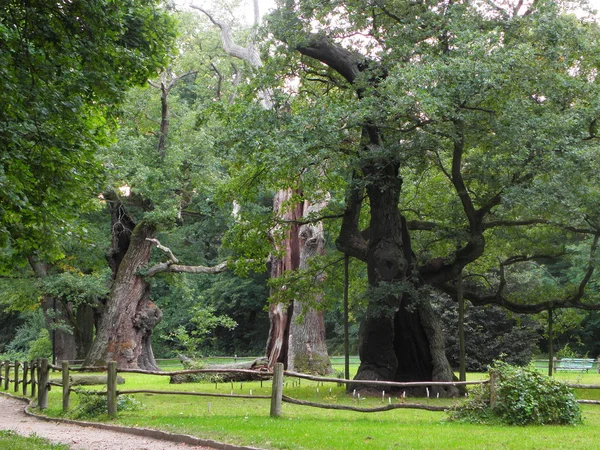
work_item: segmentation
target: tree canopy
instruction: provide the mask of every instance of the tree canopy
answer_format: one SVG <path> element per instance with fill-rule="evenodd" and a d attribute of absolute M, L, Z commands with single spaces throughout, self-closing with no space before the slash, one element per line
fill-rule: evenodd
<path fill-rule="evenodd" d="M 418 330 L 430 315 L 426 290 L 433 289 L 456 296 L 456 276 L 466 269 L 465 296 L 475 304 L 499 304 L 521 313 L 573 307 L 595 309 L 599 307 L 594 290 L 600 222 L 597 211 L 597 147 L 599 26 L 588 16 L 570 9 L 569 2 L 384 2 L 338 1 L 323 3 L 311 1 L 280 1 L 268 23 L 270 56 L 262 83 L 272 82 L 276 108 L 266 111 L 253 103 L 231 118 L 227 146 L 238 150 L 247 195 L 253 186 L 294 187 L 299 197 L 313 200 L 327 193 L 332 197 L 322 218 L 338 218 L 330 227 L 340 251 L 366 263 L 369 279 L 368 310 L 362 333 L 365 369 L 385 378 L 414 364 L 402 360 L 413 343 L 402 349 L 398 338 L 408 329 Z M 434 326 L 428 327 L 429 343 L 414 349 L 426 360 L 428 351 L 438 355 Z M 539 276 L 559 260 L 568 268 L 561 279 Z M 419 313 L 402 324 L 402 318 L 415 306 Z"/>
<path fill-rule="evenodd" d="M 0 140 L 3 148 L 0 169 L 0 242 L 14 251 L 57 258 L 56 240 L 70 231 L 68 219 L 74 217 L 99 191 L 103 168 L 96 154 L 99 145 L 106 145 L 110 140 L 119 105 L 127 88 L 135 84 L 145 83 L 166 61 L 174 39 L 173 22 L 156 0 L 90 1 L 53 1 L 34 0 L 26 2 L 14 1 L 3 2 L 0 8 L 0 64 L 2 99 L 0 111 Z"/>
<path fill-rule="evenodd" d="M 174 38 L 171 19 L 152 2 L 9 2 L 0 7 L 0 58 L 5 104 L 0 112 L 0 139 L 4 146 L 0 176 L 0 234 L 5 253 L 57 258 L 56 239 L 76 224 L 67 220 L 100 192 L 101 180 L 115 223 L 128 216 L 130 228 L 143 223 L 146 228 L 138 243 L 145 250 L 131 274 L 136 280 L 169 270 L 172 262 L 152 267 L 149 239 L 157 238 L 191 264 L 216 264 L 226 252 L 233 252 L 256 270 L 262 269 L 275 241 L 291 227 L 324 221 L 331 251 L 305 270 L 279 279 L 278 300 L 305 299 L 311 290 L 338 292 L 326 284 L 340 277 L 323 275 L 347 255 L 367 267 L 356 276 L 369 285 L 359 302 L 361 377 L 403 380 L 451 378 L 443 348 L 443 337 L 430 300 L 442 293 L 456 298 L 459 288 L 474 305 L 494 304 L 525 314 L 565 308 L 599 309 L 597 245 L 600 234 L 598 163 L 600 28 L 591 16 L 563 1 L 346 1 L 281 0 L 261 31 L 261 64 L 246 64 L 250 77 L 224 56 L 217 34 L 191 14 L 180 15 L 178 53 L 165 65 Z M 248 282 L 251 298 L 242 299 L 236 279 L 229 275 L 218 282 L 173 282 L 168 276 L 152 283 L 173 313 L 173 323 L 186 324 L 174 300 L 180 291 L 191 311 L 196 301 L 218 313 L 236 314 L 223 298 L 240 307 L 238 319 L 251 321 L 265 289 Z M 298 220 L 288 221 L 284 213 L 305 201 L 327 206 Z M 48 281 L 53 290 L 75 289 L 64 298 L 78 297 L 78 283 L 64 276 Z M 126 238 L 122 246 L 114 245 L 114 273 L 130 243 Z M 290 195 L 274 209 L 270 196 L 283 190 Z M 268 93 L 271 108 L 265 108 L 256 92 Z M 116 187 L 130 188 L 130 196 L 120 195 Z M 230 216 L 231 200 L 242 208 Z M 239 334 L 257 341 L 252 329 Z M 150 80 L 146 88 L 125 89 Z"/>

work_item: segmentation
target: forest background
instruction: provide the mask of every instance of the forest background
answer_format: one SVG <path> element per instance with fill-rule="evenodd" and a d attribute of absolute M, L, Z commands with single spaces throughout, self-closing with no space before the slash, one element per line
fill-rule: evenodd
<path fill-rule="evenodd" d="M 457 368 L 458 272 L 473 295 L 465 315 L 468 370 L 481 370 L 499 356 L 521 365 L 548 351 L 547 323 L 551 314 L 560 355 L 600 355 L 596 245 L 599 234 L 597 166 L 598 30 L 594 21 L 563 14 L 561 2 L 497 3 L 504 13 L 488 18 L 464 5 L 424 2 L 420 12 L 406 11 L 404 2 L 394 3 L 395 14 L 376 2 L 377 17 L 389 20 L 366 38 L 358 38 L 370 24 L 360 2 L 333 2 L 321 10 L 311 2 L 281 2 L 282 14 L 269 16 L 264 27 L 249 26 L 235 4 L 212 3 L 203 11 L 149 2 L 121 2 L 130 13 L 93 10 L 87 1 L 64 20 L 87 17 L 95 35 L 62 29 L 78 38 L 63 42 L 43 3 L 31 2 L 38 15 L 10 4 L 3 11 L 2 45 L 25 54 L 21 67 L 5 53 L 4 101 L 2 138 L 8 150 L 3 154 L 2 237 L 0 288 L 0 350 L 6 358 L 47 355 L 52 347 L 67 359 L 88 359 L 129 243 L 125 231 L 146 223 L 147 258 L 134 274 L 148 284 L 135 313 L 142 346 L 152 346 L 155 357 L 214 355 L 265 355 L 272 326 L 270 305 L 296 300 L 322 311 L 329 355 L 343 353 L 344 253 L 349 255 L 351 353 L 359 353 L 360 324 L 368 322 L 375 298 L 387 308 L 391 298 L 414 293 L 403 278 L 396 285 L 378 280 L 376 293 L 361 258 L 339 243 L 355 185 L 367 189 L 378 178 L 356 180 L 357 167 L 364 169 L 364 124 L 372 124 L 395 145 L 381 146 L 375 165 L 391 160 L 398 164 L 403 188 L 401 212 L 410 229 L 415 269 L 432 269 L 431 263 L 460 267 L 443 286 L 432 283 L 425 294 L 442 323 L 447 359 Z M 276 280 L 269 271 L 273 257 L 283 257 L 282 242 L 291 223 L 280 212 L 303 202 L 326 205 L 306 215 L 303 223 L 323 223 L 324 249 L 303 268 Z M 290 23 L 302 32 L 314 27 L 381 64 L 367 68 L 365 79 L 351 80 L 301 52 L 304 45 L 281 32 Z M 247 50 L 256 42 L 261 66 L 227 52 L 222 41 L 224 22 L 231 27 L 231 36 Z M 512 30 L 525 44 L 494 54 L 498 27 Z M 431 41 L 445 34 L 456 37 L 455 59 L 448 59 Z M 488 213 L 478 234 L 459 185 L 463 183 L 478 213 Z M 464 250 L 485 234 L 486 246 L 476 258 L 466 257 Z M 453 159 L 458 141 L 466 145 L 457 176 Z M 278 211 L 272 200 L 283 188 L 293 190 Z M 400 11 L 407 22 L 402 46 L 396 33 Z M 364 195 L 360 227 L 367 230 L 369 203 Z M 206 273 L 171 272 L 178 262 Z M 7 23 L 17 20 L 27 32 L 17 36 Z M 284 15 L 293 10 L 302 27 Z M 346 22 L 331 19 L 344 10 Z M 260 104 L 265 92 L 272 105 Z M 466 121 L 469 132 L 457 137 Z M 415 47 L 423 58 L 416 65 Z"/>

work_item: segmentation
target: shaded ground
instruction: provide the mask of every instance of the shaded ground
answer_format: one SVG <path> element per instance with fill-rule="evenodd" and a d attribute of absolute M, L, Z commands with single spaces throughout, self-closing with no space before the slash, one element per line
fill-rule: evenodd
<path fill-rule="evenodd" d="M 220 444 L 210 447 L 171 442 L 154 438 L 134 435 L 116 431 L 51 421 L 47 421 L 25 414 L 27 403 L 7 396 L 0 395 L 0 429 L 13 431 L 19 434 L 27 436 L 33 434 L 46 438 L 53 442 L 67 444 L 74 450 L 207 450 L 216 448 L 227 449 L 235 449 L 235 446 L 227 446 Z"/>

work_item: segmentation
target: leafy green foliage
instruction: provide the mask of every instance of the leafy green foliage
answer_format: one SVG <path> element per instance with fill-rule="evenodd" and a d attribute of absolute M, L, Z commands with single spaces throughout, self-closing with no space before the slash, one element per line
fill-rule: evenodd
<path fill-rule="evenodd" d="M 21 313 L 24 323 L 17 328 L 12 340 L 5 346 L 5 354 L 8 358 L 23 359 L 30 360 L 36 358 L 41 358 L 50 357 L 52 352 L 51 343 L 48 330 L 47 330 L 43 313 L 39 308 L 38 310 Z"/>
<path fill-rule="evenodd" d="M 165 11 L 160 10 L 154 0 L 128 0 L 116 3 L 86 1 L 49 3 L 42 0 L 28 2 L 4 1 L 0 7 L 0 87 L 4 93 L 0 117 L 0 139 L 3 149 L 0 161 L 0 245 L 9 245 L 17 253 L 37 253 L 50 259 L 58 258 L 62 252 L 55 242 L 69 231 L 69 220 L 90 206 L 89 201 L 98 195 L 103 169 L 96 157 L 97 146 L 109 143 L 115 116 L 124 91 L 133 84 L 145 83 L 147 78 L 164 64 L 173 41 L 172 23 Z"/>
<path fill-rule="evenodd" d="M 496 360 L 501 359 L 509 364 L 521 366 L 528 365 L 537 351 L 540 338 L 540 324 L 532 316 L 513 314 L 497 306 L 487 306 L 481 307 L 469 305 L 467 301 L 465 320 L 466 370 L 471 371 L 484 371 Z M 446 355 L 452 367 L 458 368 L 459 364 L 458 357 L 458 305 L 449 299 L 440 299 L 437 308 L 440 314 L 446 340 Z"/>
<path fill-rule="evenodd" d="M 495 407 L 490 409 L 490 389 L 489 384 L 483 385 L 477 390 L 473 394 L 465 404 L 454 407 L 449 414 L 452 419 L 478 423 L 492 422 L 496 421 L 511 425 L 575 425 L 581 423 L 582 419 L 581 410 L 571 389 L 561 382 L 551 377 L 543 375 L 532 367 L 522 367 L 512 366 L 503 362 L 498 362 L 490 369 L 497 374 Z"/>
<path fill-rule="evenodd" d="M 191 356 L 195 356 L 200 349 L 205 345 L 209 336 L 217 327 L 221 327 L 230 330 L 234 329 L 238 324 L 232 319 L 223 315 L 215 315 L 215 307 L 209 307 L 196 306 L 191 312 L 190 323 L 187 328 L 181 325 L 174 331 L 169 336 L 176 346 L 186 351 Z"/>
<path fill-rule="evenodd" d="M 52 343 L 50 339 L 49 331 L 45 328 L 39 330 L 39 335 L 35 340 L 31 342 L 29 346 L 29 350 L 27 354 L 27 360 L 32 360 L 38 358 L 50 358 L 52 354 Z"/>
<path fill-rule="evenodd" d="M 79 399 L 79 404 L 73 411 L 71 414 L 75 419 L 95 419 L 104 414 L 108 414 L 107 400 L 105 395 L 99 395 L 92 391 L 87 392 L 81 391 L 78 393 Z M 117 398 L 117 411 L 136 411 L 144 409 L 143 403 L 133 397 L 125 395 L 119 395 Z"/>

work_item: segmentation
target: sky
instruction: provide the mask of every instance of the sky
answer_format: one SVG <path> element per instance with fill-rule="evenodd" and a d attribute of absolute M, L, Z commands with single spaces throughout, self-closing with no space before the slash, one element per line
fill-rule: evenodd
<path fill-rule="evenodd" d="M 252 23 L 253 19 L 253 4 L 252 0 L 242 0 L 242 11 L 245 13 L 248 23 Z M 205 7 L 210 10 L 211 5 L 215 3 L 213 0 L 176 0 L 178 4 L 185 5 L 193 4 Z M 261 16 L 267 13 L 271 9 L 275 7 L 275 0 L 259 0 L 259 11 Z M 589 4 L 595 9 L 599 11 L 598 15 L 600 18 L 600 0 L 588 0 Z"/>
<path fill-rule="evenodd" d="M 210 0 L 176 0 L 177 4 L 184 7 L 188 7 L 190 4 L 206 8 L 208 11 L 219 10 L 213 6 L 217 2 Z M 242 5 L 241 8 L 246 17 L 247 21 L 250 25 L 253 21 L 254 12 L 253 9 L 253 0 L 241 0 Z M 275 0 L 259 0 L 259 12 L 262 17 L 266 13 L 271 9 L 275 7 Z"/>

